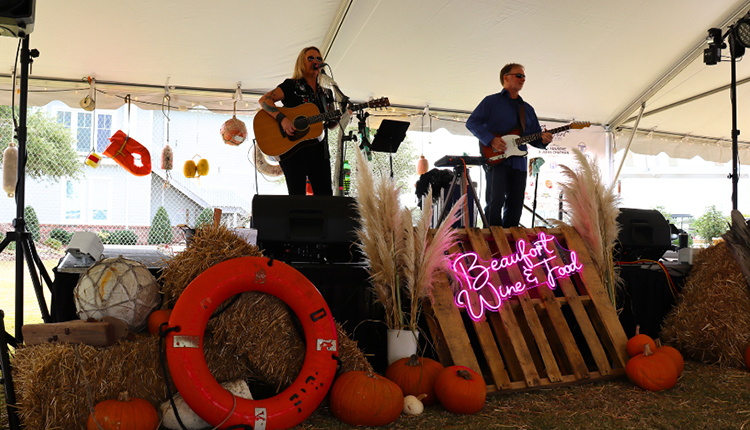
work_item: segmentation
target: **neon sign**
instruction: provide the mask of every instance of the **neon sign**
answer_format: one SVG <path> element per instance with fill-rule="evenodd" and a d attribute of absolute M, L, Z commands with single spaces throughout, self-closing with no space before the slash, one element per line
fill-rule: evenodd
<path fill-rule="evenodd" d="M 553 265 L 555 255 L 551 247 L 551 242 L 556 240 L 554 236 L 541 232 L 537 235 L 537 240 L 530 244 L 524 239 L 516 240 L 516 252 L 498 259 L 493 259 L 488 262 L 481 259 L 477 254 L 472 252 L 463 254 L 456 258 L 451 266 L 461 284 L 461 289 L 455 296 L 454 301 L 457 306 L 465 308 L 471 318 L 475 321 L 479 321 L 484 318 L 485 310 L 497 312 L 505 301 L 530 289 L 546 285 L 551 289 L 555 289 L 557 285 L 556 279 L 568 277 L 583 270 L 583 265 L 578 262 L 577 255 L 574 251 L 570 251 L 570 263 L 563 265 Z M 523 276 L 523 280 L 509 285 L 494 285 L 491 281 L 491 274 L 514 266 L 519 267 Z M 542 267 L 546 273 L 546 277 L 540 280 L 533 272 L 538 267 Z M 470 299 L 470 291 L 476 291 L 478 300 L 474 305 Z M 491 297 L 489 301 L 485 296 Z"/>

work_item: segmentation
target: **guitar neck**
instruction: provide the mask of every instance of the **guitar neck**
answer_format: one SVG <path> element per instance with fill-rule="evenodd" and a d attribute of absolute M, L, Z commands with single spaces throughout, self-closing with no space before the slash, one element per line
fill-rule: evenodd
<path fill-rule="evenodd" d="M 342 116 L 341 110 L 335 110 L 327 112 L 316 115 L 310 116 L 307 119 L 310 124 L 319 122 L 323 122 L 338 118 Z M 369 103 L 363 103 L 361 104 L 356 104 L 351 106 L 351 110 L 354 111 L 369 107 Z"/>
<path fill-rule="evenodd" d="M 568 125 L 563 126 L 548 130 L 547 130 L 522 137 L 516 140 L 516 144 L 520 145 L 532 141 L 536 140 L 541 138 L 542 133 L 547 132 L 554 134 L 569 130 L 572 127 L 569 123 Z"/>

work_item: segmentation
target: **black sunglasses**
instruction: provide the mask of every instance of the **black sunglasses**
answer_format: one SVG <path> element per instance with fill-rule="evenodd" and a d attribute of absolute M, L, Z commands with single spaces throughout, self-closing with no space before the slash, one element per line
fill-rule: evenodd
<path fill-rule="evenodd" d="M 525 75 L 521 73 L 516 73 L 514 74 L 510 73 L 509 73 L 505 75 L 509 75 L 517 77 L 515 78 L 521 79 L 526 77 Z"/>
<path fill-rule="evenodd" d="M 322 57 L 308 56 L 306 60 L 311 62 L 317 60 L 319 62 L 323 62 L 323 58 Z"/>

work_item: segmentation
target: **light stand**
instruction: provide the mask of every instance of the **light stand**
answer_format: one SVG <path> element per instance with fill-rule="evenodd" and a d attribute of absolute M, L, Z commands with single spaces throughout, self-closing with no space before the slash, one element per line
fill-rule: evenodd
<path fill-rule="evenodd" d="M 740 133 L 737 127 L 737 104 L 736 89 L 737 85 L 736 68 L 736 58 L 744 56 L 745 48 L 750 46 L 750 15 L 747 15 L 731 26 L 723 36 L 720 28 L 712 28 L 708 30 L 709 47 L 704 50 L 704 64 L 713 65 L 721 61 L 721 49 L 728 46 L 722 41 L 729 36 L 729 43 L 731 62 L 730 96 L 732 111 L 732 172 L 729 176 L 732 181 L 732 200 L 733 210 L 738 210 L 738 183 L 739 179 L 738 168 L 739 157 L 738 152 L 738 137 Z"/>
<path fill-rule="evenodd" d="M 21 75 L 19 109 L 19 118 L 16 137 L 18 144 L 18 161 L 17 180 L 15 196 L 17 207 L 16 217 L 12 223 L 14 230 L 8 233 L 0 244 L 0 253 L 12 242 L 16 243 L 15 300 L 15 339 L 4 330 L 4 321 L 0 327 L 4 340 L 0 354 L 0 363 L 2 367 L 3 382 L 9 419 L 9 429 L 20 429 L 15 403 L 15 393 L 13 385 L 8 354 L 8 345 L 14 345 L 22 342 L 23 313 L 24 292 L 23 283 L 24 273 L 23 262 L 26 261 L 42 315 L 42 319 L 46 323 L 52 322 L 45 300 L 39 275 L 40 273 L 50 290 L 52 282 L 36 250 L 31 233 L 27 231 L 24 218 L 25 198 L 25 170 L 27 159 L 26 145 L 27 141 L 27 117 L 29 69 L 33 59 L 39 55 L 38 50 L 29 50 L 29 37 L 25 36 L 22 41 L 21 56 Z M 5 317 L 3 312 L 0 316 Z"/>

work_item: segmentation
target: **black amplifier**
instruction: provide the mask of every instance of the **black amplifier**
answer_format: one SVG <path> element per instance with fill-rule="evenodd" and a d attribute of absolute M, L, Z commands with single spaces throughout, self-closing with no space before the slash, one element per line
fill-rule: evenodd
<path fill-rule="evenodd" d="M 285 262 L 338 263 L 361 262 L 361 253 L 356 243 L 356 229 L 359 225 L 355 199 L 350 197 L 324 196 L 255 195 L 252 205 L 252 226 L 258 231 L 257 242 L 265 256 L 272 257 Z"/>

